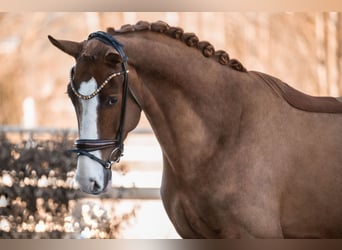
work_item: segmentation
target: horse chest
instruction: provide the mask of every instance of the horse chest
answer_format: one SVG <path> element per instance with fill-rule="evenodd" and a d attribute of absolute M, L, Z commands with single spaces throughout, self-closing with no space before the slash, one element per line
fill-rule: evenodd
<path fill-rule="evenodd" d="M 177 178 L 174 175 L 167 166 L 168 162 L 164 162 L 164 168 L 161 189 L 161 197 L 166 211 L 173 225 L 182 238 L 216 238 L 219 230 L 209 226 L 216 223 L 211 223 L 217 212 L 207 209 L 209 203 L 208 199 L 204 200 L 198 194 L 202 193 L 199 186 L 197 190 L 198 192 L 196 195 L 192 194 L 194 188 L 188 188 Z M 211 219 L 207 219 L 210 214 Z"/>
<path fill-rule="evenodd" d="M 236 238 L 240 236 L 240 232 L 233 221 L 230 214 L 227 214 L 226 208 L 227 203 L 217 200 L 217 197 L 224 197 L 224 195 L 216 192 L 214 196 L 211 190 L 218 190 L 217 183 L 199 185 L 193 182 L 191 184 L 187 181 L 175 176 L 170 167 L 167 161 L 164 161 L 164 168 L 161 189 L 161 197 L 166 211 L 173 225 L 182 238 L 224 238 L 228 232 L 230 238 Z M 221 204 L 221 206 L 217 206 L 217 204 Z M 227 223 L 229 228 L 227 231 L 227 224 Z"/>
<path fill-rule="evenodd" d="M 163 202 L 167 213 L 171 221 L 175 227 L 180 236 L 184 238 L 216 238 L 221 231 L 217 228 L 215 229 L 210 226 L 211 219 L 208 220 L 208 212 L 212 217 L 213 215 L 212 211 L 207 211 L 201 208 L 201 204 L 197 201 L 192 200 L 188 197 L 179 193 L 177 194 L 163 196 Z"/>

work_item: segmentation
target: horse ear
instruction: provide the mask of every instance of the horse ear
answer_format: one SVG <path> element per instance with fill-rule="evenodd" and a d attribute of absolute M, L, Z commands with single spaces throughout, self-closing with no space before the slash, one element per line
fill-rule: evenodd
<path fill-rule="evenodd" d="M 119 63 L 122 63 L 122 59 L 120 55 L 116 53 L 112 52 L 107 52 L 105 56 L 105 59 L 107 63 L 115 65 Z"/>
<path fill-rule="evenodd" d="M 82 47 L 82 43 L 75 42 L 71 41 L 63 40 L 58 40 L 49 35 L 48 34 L 48 38 L 52 44 L 64 52 L 76 58 L 78 57 L 81 51 Z"/>

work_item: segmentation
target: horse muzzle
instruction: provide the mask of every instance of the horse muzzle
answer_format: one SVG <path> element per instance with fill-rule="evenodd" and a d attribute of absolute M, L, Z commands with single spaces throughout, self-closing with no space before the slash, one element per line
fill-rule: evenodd
<path fill-rule="evenodd" d="M 111 169 L 113 163 L 119 162 L 121 156 L 123 151 L 123 144 L 120 144 L 118 140 L 110 140 L 88 139 L 80 139 L 75 141 L 75 148 L 69 151 L 78 154 L 78 160 L 76 178 L 81 190 L 84 192 L 92 194 L 99 194 L 108 190 L 111 186 L 111 178 L 112 174 Z M 101 159 L 100 151 L 106 149 L 111 149 L 111 152 L 107 160 Z"/>
<path fill-rule="evenodd" d="M 77 163 L 76 180 L 80 188 L 83 192 L 96 195 L 107 191 L 111 188 L 112 178 L 112 173 L 111 169 L 103 168 L 98 162 L 94 161 L 88 157 L 84 156 L 79 156 Z"/>

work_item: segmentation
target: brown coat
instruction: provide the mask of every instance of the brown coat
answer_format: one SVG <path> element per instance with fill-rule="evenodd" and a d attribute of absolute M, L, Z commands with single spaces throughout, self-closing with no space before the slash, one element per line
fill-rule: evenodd
<path fill-rule="evenodd" d="M 142 22 L 134 26 L 125 26 L 119 31 L 109 30 L 123 45 L 129 60 L 129 83 L 149 120 L 162 149 L 164 164 L 161 194 L 166 211 L 179 234 L 185 238 L 297 238 L 310 237 L 333 238 L 342 237 L 342 108 L 342 104 L 334 98 L 320 98 L 307 96 L 293 89 L 276 78 L 257 72 L 248 71 L 236 60 L 232 59 L 224 52 L 215 52 L 210 44 L 198 41 L 197 37 L 160 22 L 150 24 Z M 96 40 L 80 43 L 50 39 L 53 44 L 77 59 L 78 73 L 77 83 L 92 76 L 100 82 L 110 73 L 104 58 L 113 49 Z M 116 133 L 113 129 L 119 121 L 99 108 L 99 127 L 103 138 Z M 139 113 L 134 102 L 129 100 L 127 108 L 127 121 L 126 134 L 136 126 Z M 96 57 L 92 63 L 84 63 L 84 55 Z M 111 91 L 105 89 L 100 95 L 101 99 Z"/>

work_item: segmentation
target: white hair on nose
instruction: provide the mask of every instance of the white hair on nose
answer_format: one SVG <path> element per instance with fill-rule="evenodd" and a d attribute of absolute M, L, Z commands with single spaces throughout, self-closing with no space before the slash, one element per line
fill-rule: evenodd
<path fill-rule="evenodd" d="M 82 111 L 80 125 L 80 139 L 98 139 L 97 122 L 97 112 L 98 100 L 98 96 L 96 96 L 88 100 L 79 99 L 81 103 Z M 89 95 L 94 92 L 97 88 L 97 84 L 94 78 L 92 78 L 87 82 L 82 82 L 81 84 L 78 92 L 83 95 Z"/>
<path fill-rule="evenodd" d="M 80 139 L 99 139 L 97 124 L 98 115 L 97 114 L 97 108 L 99 104 L 99 98 L 100 97 L 96 96 L 88 100 L 79 99 L 81 106 L 82 113 L 81 114 L 80 120 L 79 135 Z M 103 177 L 102 165 L 86 156 L 78 156 L 77 169 L 77 173 L 76 177 L 79 184 L 83 190 L 89 188 L 89 180 L 91 179 L 99 183 L 103 183 L 104 175 Z M 81 82 L 78 92 L 83 95 L 88 95 L 94 92 L 97 88 L 97 84 L 96 79 L 92 78 L 87 82 Z M 90 153 L 101 159 L 101 151 L 94 151 Z"/>

